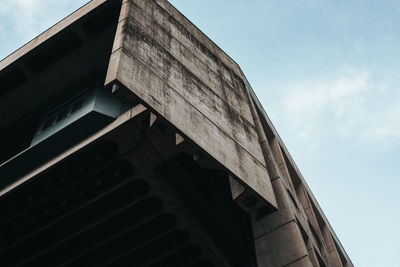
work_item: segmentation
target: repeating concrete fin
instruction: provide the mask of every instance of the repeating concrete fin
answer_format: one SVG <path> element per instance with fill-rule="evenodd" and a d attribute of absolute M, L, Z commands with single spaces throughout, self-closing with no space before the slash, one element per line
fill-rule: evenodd
<path fill-rule="evenodd" d="M 157 119 L 157 115 L 156 115 L 152 112 L 150 112 L 150 114 L 149 127 L 152 127 Z"/>
<path fill-rule="evenodd" d="M 175 133 L 175 137 L 176 145 L 178 145 L 185 141 L 184 137 L 182 137 L 179 133 Z"/>

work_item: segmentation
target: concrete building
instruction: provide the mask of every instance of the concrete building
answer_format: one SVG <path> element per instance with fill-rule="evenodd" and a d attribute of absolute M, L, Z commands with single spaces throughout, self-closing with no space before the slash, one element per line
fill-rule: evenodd
<path fill-rule="evenodd" d="M 350 260 L 293 160 L 238 65 L 194 25 L 165 0 L 93 0 L 28 43 L 0 62 L 0 215 L 0 266 L 260 266 L 353 266 Z"/>

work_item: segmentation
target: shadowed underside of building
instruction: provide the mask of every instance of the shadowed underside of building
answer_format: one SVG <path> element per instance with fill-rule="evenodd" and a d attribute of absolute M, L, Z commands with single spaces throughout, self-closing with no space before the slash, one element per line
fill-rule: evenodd
<path fill-rule="evenodd" d="M 350 260 L 238 65 L 170 4 L 164 0 L 94 0 L 52 27 L 0 62 L 0 236 L 0 265 L 5 266 L 150 266 L 353 266 Z"/>

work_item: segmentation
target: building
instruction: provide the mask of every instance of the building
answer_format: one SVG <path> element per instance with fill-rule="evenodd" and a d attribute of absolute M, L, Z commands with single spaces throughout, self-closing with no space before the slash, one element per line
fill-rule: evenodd
<path fill-rule="evenodd" d="M 290 266 L 353 266 L 294 162 L 238 65 L 170 4 L 165 0 L 93 0 L 28 43 L 0 62 L 0 125 L 1 131 L 0 178 L 0 258 L 2 266 Z"/>

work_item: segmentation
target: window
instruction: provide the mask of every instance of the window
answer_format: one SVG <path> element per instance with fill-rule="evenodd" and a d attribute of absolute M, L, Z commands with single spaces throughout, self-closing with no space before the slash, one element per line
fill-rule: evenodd
<path fill-rule="evenodd" d="M 62 105 L 54 110 L 45 117 L 44 117 L 43 121 L 44 121 L 41 125 L 41 126 L 36 133 L 36 135 L 39 135 L 44 131 L 48 129 L 57 123 L 61 121 L 69 116 L 73 113 L 80 109 L 84 106 L 85 100 L 85 99 L 84 95 L 80 95 L 78 98 L 76 97 L 71 101 L 67 103 Z"/>

